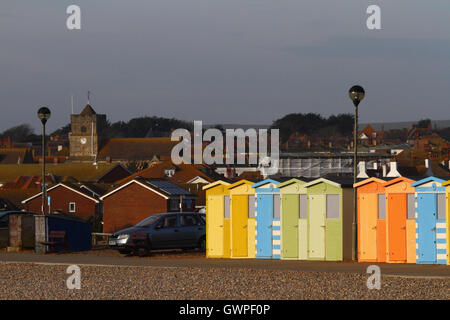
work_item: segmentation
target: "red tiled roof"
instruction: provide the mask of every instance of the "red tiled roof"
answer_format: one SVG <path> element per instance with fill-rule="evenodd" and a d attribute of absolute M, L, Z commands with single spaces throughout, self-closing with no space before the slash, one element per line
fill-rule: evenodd
<path fill-rule="evenodd" d="M 150 165 L 150 167 L 135 173 L 128 177 L 118 182 L 120 184 L 127 182 L 138 176 L 143 178 L 152 179 L 163 179 L 179 184 L 183 184 L 198 176 L 204 179 L 209 182 L 215 181 L 215 179 L 204 172 L 200 169 L 213 170 L 206 165 L 186 164 L 174 165 L 171 160 L 164 160 L 164 161 Z M 167 169 L 175 169 L 175 174 L 171 177 L 167 177 L 165 171 Z"/>
<path fill-rule="evenodd" d="M 179 141 L 173 141 L 169 138 L 114 138 L 107 141 L 100 150 L 97 158 L 100 160 L 105 160 L 108 156 L 112 161 L 125 160 L 150 160 L 156 157 L 170 156 L 172 149 Z"/>

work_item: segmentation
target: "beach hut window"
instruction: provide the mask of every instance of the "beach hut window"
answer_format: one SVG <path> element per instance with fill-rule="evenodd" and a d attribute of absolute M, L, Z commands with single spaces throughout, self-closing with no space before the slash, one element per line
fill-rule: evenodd
<path fill-rule="evenodd" d="M 224 217 L 225 219 L 229 219 L 230 217 L 230 198 L 227 194 L 225 197 L 224 195 Z"/>
<path fill-rule="evenodd" d="M 276 219 L 280 219 L 280 195 L 276 194 L 275 193 L 273 200 L 273 218 Z"/>
<path fill-rule="evenodd" d="M 248 212 L 248 218 L 254 218 L 255 216 L 255 196 L 251 195 L 250 197 L 249 195 Z"/>
<path fill-rule="evenodd" d="M 437 219 L 440 220 L 444 220 L 445 218 L 446 205 L 445 204 L 445 194 L 437 194 Z"/>
<path fill-rule="evenodd" d="M 306 194 L 302 194 L 300 195 L 299 196 L 299 218 L 302 219 L 307 219 L 307 196 Z"/>
<path fill-rule="evenodd" d="M 384 194 L 380 194 L 379 196 L 378 194 L 378 219 L 385 219 L 386 217 L 386 201 L 385 196 Z"/>
<path fill-rule="evenodd" d="M 326 215 L 327 219 L 339 219 L 340 206 L 339 195 L 335 195 L 329 194 L 330 195 L 326 195 Z"/>
<path fill-rule="evenodd" d="M 415 219 L 415 198 L 414 194 L 408 194 L 407 197 L 407 211 L 408 209 L 407 218 L 410 219 Z"/>

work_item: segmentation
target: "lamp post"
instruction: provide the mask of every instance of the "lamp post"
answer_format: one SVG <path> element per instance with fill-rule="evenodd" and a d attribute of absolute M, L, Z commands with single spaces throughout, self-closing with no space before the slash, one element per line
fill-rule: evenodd
<path fill-rule="evenodd" d="M 353 173 L 353 182 L 355 185 L 357 175 L 358 143 L 357 139 L 358 123 L 358 105 L 363 99 L 365 95 L 365 90 L 360 86 L 356 85 L 351 87 L 349 91 L 349 96 L 353 103 L 355 108 L 354 119 L 353 141 L 354 147 Z M 352 257 L 353 261 L 357 261 L 357 240 L 358 242 L 357 235 L 357 193 L 356 188 L 353 188 L 353 216 L 352 231 L 353 235 L 352 248 Z"/>
<path fill-rule="evenodd" d="M 48 119 L 50 118 L 51 114 L 49 108 L 45 107 L 41 107 L 38 111 L 38 118 L 40 119 L 43 126 L 42 137 L 42 157 L 43 161 L 42 172 L 42 214 L 45 214 L 45 208 L 47 197 L 46 191 L 45 170 L 45 163 L 46 165 L 45 154 L 46 149 L 45 140 L 45 126 Z"/>

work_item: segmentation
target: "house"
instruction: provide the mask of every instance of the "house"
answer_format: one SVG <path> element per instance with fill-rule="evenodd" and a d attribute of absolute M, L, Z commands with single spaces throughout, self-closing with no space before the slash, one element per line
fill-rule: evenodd
<path fill-rule="evenodd" d="M 4 183 L 0 186 L 0 189 L 4 190 L 9 189 L 17 189 L 40 190 L 42 183 L 42 175 L 34 175 L 30 176 L 18 176 L 15 180 Z M 77 182 L 76 179 L 70 176 L 56 176 L 52 174 L 48 174 L 45 179 L 47 185 L 51 185 L 62 182 Z"/>
<path fill-rule="evenodd" d="M 183 164 L 175 165 L 171 160 L 166 158 L 161 161 L 153 163 L 147 168 L 133 174 L 118 182 L 119 183 L 128 182 L 136 177 L 140 177 L 148 179 L 156 179 L 167 180 L 177 184 L 203 184 L 203 185 L 211 183 L 218 179 L 223 178 L 223 177 L 216 173 L 212 167 L 204 164 Z"/>
<path fill-rule="evenodd" d="M 46 167 L 46 174 L 57 176 L 70 176 L 79 181 L 85 182 L 108 183 L 113 183 L 130 175 L 130 172 L 122 165 L 118 163 L 112 164 L 104 163 L 100 163 L 66 162 L 59 164 L 48 164 Z M 38 176 L 42 174 L 42 165 L 38 164 L 23 164 L 19 165 L 15 164 L 0 164 L 0 184 L 13 181 L 18 177 L 23 176 Z"/>
<path fill-rule="evenodd" d="M 103 232 L 110 233 L 132 226 L 149 216 L 159 213 L 180 211 L 180 201 L 182 201 L 182 211 L 194 211 L 196 196 L 188 191 L 169 181 L 159 180 L 152 180 L 139 177 L 136 177 L 130 181 L 126 182 L 99 198 L 103 203 Z"/>
<path fill-rule="evenodd" d="M 137 177 L 156 180 L 166 180 L 172 182 L 196 195 L 198 197 L 196 203 L 196 208 L 200 209 L 205 207 L 205 191 L 201 189 L 203 186 L 220 179 L 224 179 L 222 176 L 215 172 L 213 168 L 204 164 L 184 164 L 174 165 L 170 159 L 164 158 L 160 161 L 155 162 L 147 168 L 137 172 L 118 182 L 120 184 L 130 181 Z"/>
<path fill-rule="evenodd" d="M 97 157 L 97 161 L 113 162 L 137 160 L 152 161 L 156 157 L 170 157 L 173 147 L 179 143 L 178 141 L 173 141 L 169 138 L 161 137 L 156 138 L 113 138 L 106 141 L 99 151 Z"/>
<path fill-rule="evenodd" d="M 2 198 L 0 196 L 0 212 L 11 211 L 16 211 L 20 209 L 10 201 L 8 199 Z"/>
<path fill-rule="evenodd" d="M 99 222 L 101 217 L 101 207 L 100 200 L 76 184 L 64 183 L 59 183 L 47 189 L 48 202 L 46 204 L 45 212 L 50 213 L 61 212 L 86 220 Z M 40 192 L 22 201 L 22 203 L 26 211 L 37 212 L 41 212 L 42 204 L 42 192 Z"/>
<path fill-rule="evenodd" d="M 380 144 L 382 141 L 382 137 L 380 133 L 374 129 L 369 125 L 367 125 L 363 130 L 359 131 L 358 136 L 359 142 L 363 145 L 367 146 L 376 145 Z"/>

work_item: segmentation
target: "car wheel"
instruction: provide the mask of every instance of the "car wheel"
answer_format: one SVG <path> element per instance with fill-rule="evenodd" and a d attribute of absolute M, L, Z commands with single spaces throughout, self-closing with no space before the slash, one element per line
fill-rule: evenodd
<path fill-rule="evenodd" d="M 198 247 L 200 250 L 201 251 L 205 251 L 206 249 L 206 237 L 204 236 L 200 238 Z"/>

